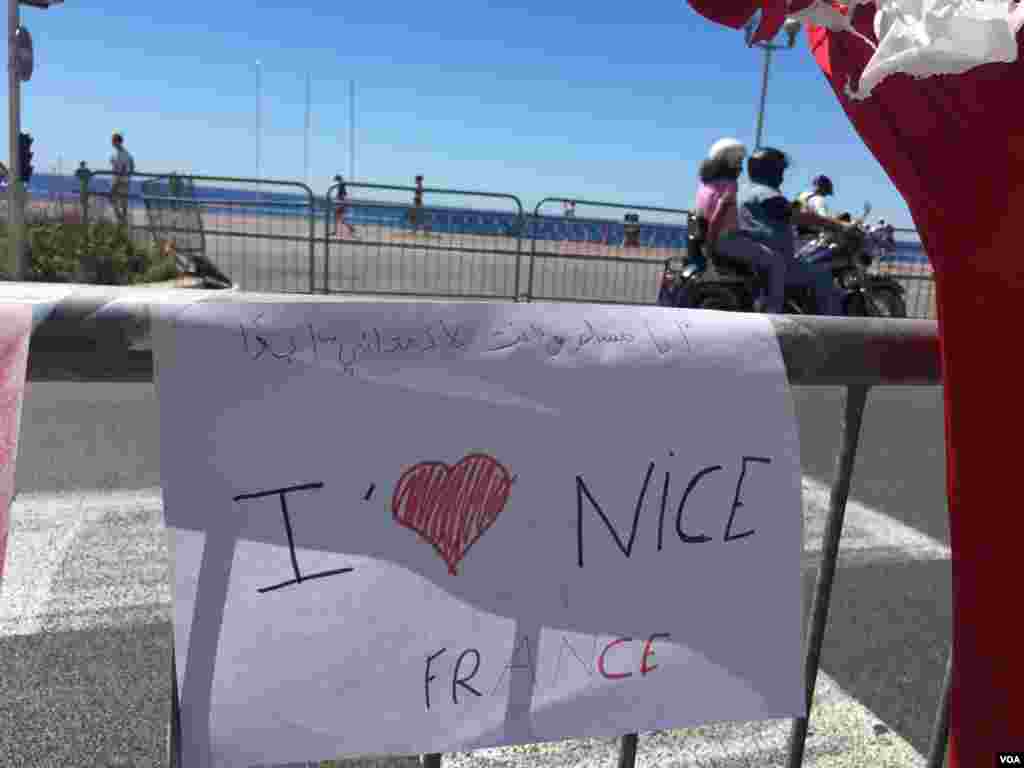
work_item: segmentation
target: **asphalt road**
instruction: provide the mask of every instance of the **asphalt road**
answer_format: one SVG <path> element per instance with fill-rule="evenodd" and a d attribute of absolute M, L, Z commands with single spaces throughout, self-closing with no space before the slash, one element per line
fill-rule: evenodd
<path fill-rule="evenodd" d="M 30 383 L 24 412 L 8 565 L 0 600 L 0 766 L 159 766 L 163 761 L 170 690 L 169 557 L 159 525 L 160 481 L 156 397 L 152 385 L 118 384 Z M 922 766 L 950 642 L 951 630 L 950 566 L 945 506 L 941 391 L 931 388 L 888 388 L 871 393 L 850 504 L 808 747 L 807 766 Z M 788 722 L 723 725 L 640 737 L 638 766 L 783 766 Z M 805 592 L 809 599 L 837 446 L 842 391 L 816 388 L 795 390 L 805 479 L 804 510 L 806 525 Z M 447 757 L 446 764 L 497 766 L 613 764 L 613 741 L 573 741 Z"/>

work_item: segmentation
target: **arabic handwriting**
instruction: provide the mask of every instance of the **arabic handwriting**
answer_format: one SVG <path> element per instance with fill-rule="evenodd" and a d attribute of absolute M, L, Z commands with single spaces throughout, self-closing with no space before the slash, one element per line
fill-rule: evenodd
<path fill-rule="evenodd" d="M 418 352 L 427 353 L 440 350 L 464 349 L 469 344 L 467 331 L 463 326 L 442 321 L 411 329 L 395 330 L 378 327 L 360 330 L 355 340 L 346 340 L 337 333 L 319 328 L 312 322 L 305 323 L 303 329 L 266 329 L 262 327 L 264 315 L 260 313 L 250 326 L 239 325 L 243 349 L 248 358 L 255 361 L 265 358 L 293 363 L 297 361 L 300 351 L 300 340 L 309 349 L 314 362 L 334 359 L 347 374 L 354 374 L 356 366 L 362 361 L 372 357 L 380 358 Z"/>
<path fill-rule="evenodd" d="M 589 320 L 583 320 L 584 329 L 567 335 L 549 331 L 534 321 L 523 327 L 516 327 L 511 321 L 504 327 L 493 330 L 486 351 L 496 352 L 529 345 L 541 346 L 549 357 L 555 357 L 565 351 L 576 355 L 585 349 L 613 345 L 629 346 L 642 343 L 642 339 L 630 331 L 601 329 Z M 667 337 L 659 337 L 647 323 L 648 337 L 658 355 L 663 356 L 671 352 L 672 346 Z"/>

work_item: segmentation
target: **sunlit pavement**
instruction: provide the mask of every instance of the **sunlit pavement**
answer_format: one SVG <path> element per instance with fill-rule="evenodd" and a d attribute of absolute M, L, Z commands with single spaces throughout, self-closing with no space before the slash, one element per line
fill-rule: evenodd
<path fill-rule="evenodd" d="M 30 383 L 24 414 L 8 563 L 0 603 L 0 766 L 162 766 L 170 692 L 169 560 L 160 521 L 158 426 L 155 391 L 151 385 Z M 943 477 L 941 392 L 937 389 L 877 389 L 870 397 L 846 527 L 805 764 L 809 766 L 922 766 L 951 636 L 950 570 Z M 637 761 L 639 766 L 784 766 L 789 722 L 718 724 L 700 729 L 641 735 Z M 804 470 L 805 590 L 809 605 L 838 437 L 841 392 L 833 389 L 795 390 Z M 615 740 L 585 740 L 447 755 L 444 765 L 613 765 Z"/>

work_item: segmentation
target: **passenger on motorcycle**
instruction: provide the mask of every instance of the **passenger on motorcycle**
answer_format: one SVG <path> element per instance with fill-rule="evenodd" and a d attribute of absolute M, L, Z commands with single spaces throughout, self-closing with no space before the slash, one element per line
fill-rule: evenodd
<path fill-rule="evenodd" d="M 763 148 L 753 152 L 747 162 L 750 183 L 739 190 L 737 229 L 719 240 L 716 249 L 726 257 L 749 265 L 765 277 L 765 292 L 755 305 L 759 312 L 780 313 L 783 308 L 786 285 L 808 287 L 814 291 L 818 314 L 841 314 L 841 294 L 834 288 L 831 271 L 798 262 L 794 257 L 796 247 L 794 225 L 829 228 L 844 227 L 841 223 L 804 210 L 796 210 L 780 190 L 789 161 L 784 152 L 774 148 Z"/>
<path fill-rule="evenodd" d="M 826 198 L 834 194 L 834 185 L 830 178 L 824 175 L 818 175 L 812 181 L 812 188 L 802 193 L 797 197 L 796 204 L 798 210 L 807 211 L 825 219 L 843 222 L 850 222 L 852 218 L 848 212 L 834 218 L 829 208 Z M 797 227 L 798 235 L 802 238 L 820 234 L 826 227 L 810 225 L 802 225 Z"/>
<path fill-rule="evenodd" d="M 746 156 L 746 146 L 735 138 L 722 138 L 714 143 L 700 166 L 695 206 L 695 216 L 702 220 L 706 228 L 701 254 L 694 254 L 693 260 L 702 272 L 707 266 L 707 254 L 715 245 L 719 238 L 736 229 L 737 225 L 737 214 L 736 203 L 739 178 L 742 174 L 743 162 Z"/>

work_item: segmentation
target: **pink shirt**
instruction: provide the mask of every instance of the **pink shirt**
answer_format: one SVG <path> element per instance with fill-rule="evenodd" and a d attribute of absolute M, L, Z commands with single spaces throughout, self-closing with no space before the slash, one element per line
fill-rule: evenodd
<path fill-rule="evenodd" d="M 711 182 L 706 184 L 701 182 L 698 188 L 696 200 L 696 213 L 707 219 L 709 228 L 713 230 L 717 224 L 719 237 L 737 228 L 738 224 L 736 207 L 735 202 L 738 185 L 736 181 L 721 180 Z M 727 195 L 734 203 L 721 212 L 720 204 Z M 719 225 L 715 220 L 716 213 L 723 218 Z"/>

